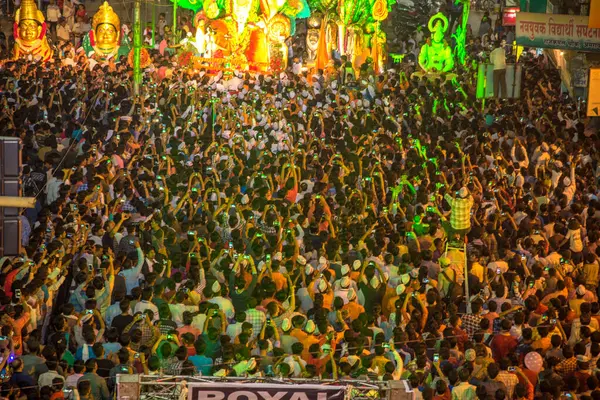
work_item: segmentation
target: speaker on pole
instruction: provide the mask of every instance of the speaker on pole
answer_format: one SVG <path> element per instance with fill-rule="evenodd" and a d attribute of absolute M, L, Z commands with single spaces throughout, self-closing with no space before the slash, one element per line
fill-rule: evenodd
<path fill-rule="evenodd" d="M 21 144 L 19 138 L 9 137 L 0 137 L 0 197 L 4 196 L 21 197 L 21 184 L 20 180 L 21 172 Z M 5 256 L 15 256 L 20 254 L 21 248 L 21 225 L 19 215 L 19 208 L 11 207 L 0 207 L 0 257 Z"/>

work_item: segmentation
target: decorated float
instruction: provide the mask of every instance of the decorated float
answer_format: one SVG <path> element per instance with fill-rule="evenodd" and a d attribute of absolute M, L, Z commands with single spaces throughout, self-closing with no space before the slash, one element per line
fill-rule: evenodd
<path fill-rule="evenodd" d="M 196 35 L 190 35 L 182 40 L 183 51 L 190 51 L 190 44 L 194 51 L 194 57 L 188 58 L 199 68 L 206 68 L 216 70 L 232 69 L 241 70 L 251 70 L 263 72 L 282 70 L 287 67 L 288 55 L 286 40 L 294 34 L 296 19 L 309 17 L 310 13 L 309 7 L 305 0 L 205 0 L 200 4 L 195 1 L 178 1 L 179 6 L 199 11 L 195 17 Z"/>
<path fill-rule="evenodd" d="M 450 29 L 448 20 L 446 16 L 440 12 L 432 16 L 429 21 L 428 26 L 431 36 L 421 48 L 419 55 L 418 62 L 422 70 L 415 75 L 425 75 L 431 78 L 435 78 L 444 72 L 448 78 L 454 77 L 452 73 L 457 62 L 464 65 L 466 60 L 466 28 L 470 7 L 470 2 L 466 0 L 456 0 L 456 4 L 462 4 L 463 9 L 462 18 L 455 31 L 451 36 L 455 48 L 451 48 L 447 34 Z"/>
<path fill-rule="evenodd" d="M 388 12 L 394 2 L 386 0 L 343 0 L 338 2 L 329 0 L 311 0 L 310 4 L 313 15 L 308 19 L 307 46 L 309 56 L 307 60 L 321 68 L 328 60 L 322 61 L 322 55 L 337 51 L 357 68 L 369 57 L 373 60 L 376 70 L 380 70 L 385 63 L 387 54 L 386 47 L 387 38 L 380 25 L 388 16 Z M 326 46 L 326 52 L 322 51 L 322 46 Z"/>
<path fill-rule="evenodd" d="M 334 51 L 346 56 L 357 67 L 370 56 L 377 65 L 384 65 L 386 56 L 385 46 L 386 36 L 380 28 L 381 21 L 385 19 L 393 0 L 278 0 L 177 0 L 178 6 L 194 10 L 196 33 L 183 39 L 184 51 L 190 51 L 189 44 L 193 47 L 194 56 L 188 58 L 196 67 L 217 70 L 250 70 L 273 73 L 285 69 L 288 61 L 288 49 L 286 41 L 295 34 L 296 20 L 307 18 L 308 31 L 306 36 L 308 57 L 305 66 L 325 68 Z"/>

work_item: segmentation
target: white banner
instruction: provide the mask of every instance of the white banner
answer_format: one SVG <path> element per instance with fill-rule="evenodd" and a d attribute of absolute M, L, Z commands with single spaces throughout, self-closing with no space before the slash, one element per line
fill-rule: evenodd
<path fill-rule="evenodd" d="M 344 400 L 345 397 L 346 387 L 342 386 L 336 386 L 303 384 L 237 383 L 188 383 L 188 400 Z"/>

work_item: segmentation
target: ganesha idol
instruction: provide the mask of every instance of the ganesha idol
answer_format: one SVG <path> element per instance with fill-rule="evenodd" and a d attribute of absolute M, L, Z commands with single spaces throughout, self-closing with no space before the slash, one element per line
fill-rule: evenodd
<path fill-rule="evenodd" d="M 308 17 L 311 13 L 306 0 L 205 0 L 203 6 L 202 17 L 207 19 L 206 26 L 211 30 L 217 53 L 222 53 L 225 58 L 243 58 L 252 70 L 265 71 L 271 69 L 285 69 L 287 58 L 287 47 L 284 42 L 292 34 L 296 19 Z"/>
<path fill-rule="evenodd" d="M 83 43 L 83 47 L 88 56 L 92 56 L 99 61 L 105 61 L 112 58 L 118 61 L 121 56 L 127 56 L 129 52 L 129 48 L 126 37 L 122 34 L 120 20 L 118 16 L 110 5 L 105 1 L 99 8 L 92 20 L 92 28 L 84 38 Z"/>
<path fill-rule="evenodd" d="M 34 0 L 22 0 L 21 5 L 15 14 L 14 31 L 15 42 L 13 54 L 13 59 L 26 58 L 38 62 L 38 61 L 45 62 L 52 58 L 53 52 L 49 45 L 46 37 L 47 27 L 43 14 L 38 9 Z"/>

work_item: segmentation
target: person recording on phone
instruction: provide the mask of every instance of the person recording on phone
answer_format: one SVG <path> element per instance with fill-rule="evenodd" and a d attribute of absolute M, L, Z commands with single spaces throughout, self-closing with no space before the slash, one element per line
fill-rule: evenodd
<path fill-rule="evenodd" d="M 449 237 L 457 237 L 455 236 L 463 237 L 471 231 L 471 212 L 474 202 L 474 200 L 467 187 L 463 186 L 456 192 L 454 197 L 447 193 L 446 193 L 444 197 L 451 207 L 450 222 Z"/>
<path fill-rule="evenodd" d="M 86 301 L 85 310 L 80 316 L 74 328 L 74 332 L 76 341 L 79 346 L 76 352 L 75 357 L 76 359 L 86 361 L 95 358 L 96 356 L 93 350 L 93 344 L 103 337 L 105 329 L 105 323 L 103 318 L 96 306 L 97 304 L 95 300 L 91 299 L 91 300 Z"/>
<path fill-rule="evenodd" d="M 5 313 L 0 320 L 3 325 L 11 325 L 13 334 L 12 339 L 14 354 L 17 357 L 23 355 L 22 330 L 30 322 L 31 316 L 31 307 L 26 302 L 26 297 L 22 295 L 22 289 L 15 289 L 13 299 L 18 303 L 14 306 L 8 305 L 4 310 Z"/>
<path fill-rule="evenodd" d="M 149 315 L 154 313 L 149 309 L 147 309 L 142 313 L 136 313 L 133 317 L 133 321 L 124 329 L 123 333 L 131 333 L 132 337 L 135 330 L 139 330 L 141 334 L 139 343 L 148 346 L 154 345 L 158 340 L 160 336 L 159 328 L 152 324 L 152 317 Z M 138 347 L 134 347 L 132 342 L 132 350 L 129 352 L 132 353 L 139 349 Z"/>
<path fill-rule="evenodd" d="M 144 254 L 142 250 L 138 238 L 133 238 L 135 230 L 132 230 L 130 234 L 122 239 L 120 243 L 127 241 L 128 245 L 133 247 L 137 254 L 137 259 L 135 260 L 128 259 L 119 273 L 125 280 L 128 295 L 131 294 L 131 290 L 138 285 L 140 272 L 144 263 Z"/>

